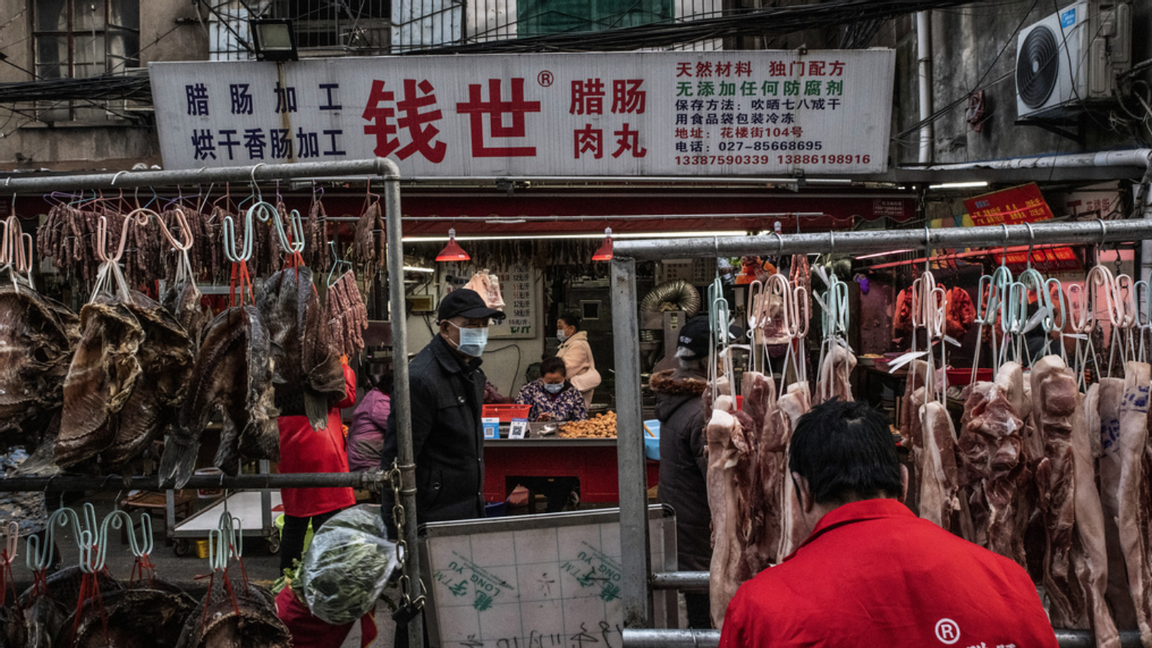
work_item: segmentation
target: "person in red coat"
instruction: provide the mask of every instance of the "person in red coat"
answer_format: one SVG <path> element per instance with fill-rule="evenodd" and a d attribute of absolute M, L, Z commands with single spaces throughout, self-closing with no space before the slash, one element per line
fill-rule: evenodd
<path fill-rule="evenodd" d="M 794 553 L 741 586 L 727 608 L 722 627 L 720 648 L 814 646 L 908 648 L 956 648 L 1009 646 L 1055 648 L 1059 645 L 1037 592 L 1025 570 L 1015 562 L 962 539 L 913 514 L 902 502 L 907 486 L 907 471 L 899 464 L 886 417 L 864 403 L 832 401 L 818 406 L 799 420 L 791 443 L 789 465 L 805 523 L 815 528 Z"/>
<path fill-rule="evenodd" d="M 326 429 L 318 431 L 311 426 L 306 415 L 279 416 L 278 420 L 281 455 L 279 473 L 332 473 L 349 471 L 341 418 L 341 409 L 354 406 L 356 402 L 356 376 L 345 361 L 343 367 L 345 382 L 345 399 L 335 404 L 329 412 Z M 294 560 L 300 560 L 303 553 L 305 536 L 310 522 L 315 531 L 336 513 L 355 504 L 353 488 L 315 488 L 289 489 L 281 489 L 285 518 L 281 540 L 280 561 L 281 571 L 291 568 Z"/>

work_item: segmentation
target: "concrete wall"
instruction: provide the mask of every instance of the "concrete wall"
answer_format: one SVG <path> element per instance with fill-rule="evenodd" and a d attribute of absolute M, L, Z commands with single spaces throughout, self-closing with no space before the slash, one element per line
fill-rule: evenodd
<path fill-rule="evenodd" d="M 150 113 L 132 112 L 136 119 L 130 120 L 102 108 L 104 104 L 69 113 L 64 102 L 51 112 L 35 110 L 46 106 L 16 105 L 23 115 L 0 108 L 0 170 L 50 169 L 60 171 L 131 168 L 135 164 L 160 165 L 160 151 Z M 197 17 L 194 4 L 185 0 L 140 0 L 140 58 L 142 67 L 153 61 L 207 59 L 207 34 Z M 34 43 L 32 36 L 33 0 L 0 0 L 0 14 L 9 18 L 0 26 L 0 49 L 8 58 L 0 65 L 0 84 L 33 81 Z M 114 102 L 110 107 L 123 112 L 124 102 Z"/>
<path fill-rule="evenodd" d="M 982 133 L 972 132 L 965 120 L 965 103 L 951 110 L 935 124 L 934 161 L 941 163 L 1006 158 L 1048 153 L 1064 153 L 1140 146 L 1126 129 L 1110 130 L 1107 112 L 1085 119 L 1085 141 L 1079 143 L 1031 125 L 1016 125 L 1015 72 L 1017 31 L 1055 12 L 1057 5 L 1052 2 L 960 7 L 932 13 L 934 109 L 938 110 L 957 100 L 965 100 L 971 90 L 985 90 L 987 120 Z M 892 152 L 898 163 L 915 163 L 917 159 L 916 131 L 900 137 L 900 132 L 918 122 L 916 36 L 911 23 L 896 44 L 899 50 L 896 89 L 894 138 L 900 138 Z M 1152 47 L 1148 27 L 1152 22 L 1152 3 L 1139 0 L 1132 2 L 1132 60 L 1136 63 L 1152 58 Z M 1136 78 L 1152 81 L 1152 73 L 1148 69 Z M 1062 9 L 1071 3 L 1061 0 L 1058 5 Z M 1142 137 L 1149 137 L 1148 129 L 1143 129 Z"/>

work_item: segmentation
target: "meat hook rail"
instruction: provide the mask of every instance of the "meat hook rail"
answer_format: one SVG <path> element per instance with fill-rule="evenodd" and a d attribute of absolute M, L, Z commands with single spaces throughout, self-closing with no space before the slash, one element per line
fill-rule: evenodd
<path fill-rule="evenodd" d="M 643 452 L 640 367 L 634 341 L 639 338 L 636 283 L 636 262 L 673 258 L 737 257 L 764 254 L 848 253 L 857 254 L 905 249 L 930 249 L 1055 244 L 1092 244 L 1152 240 L 1152 220 L 1137 219 L 1111 222 L 1097 221 L 989 227 L 888 230 L 854 232 L 691 238 L 667 240 L 631 240 L 615 242 L 611 271 L 611 284 L 616 385 L 622 572 L 622 600 L 624 607 L 624 644 L 629 648 L 645 646 L 717 646 L 720 633 L 711 631 L 650 630 L 653 621 L 651 590 L 657 588 L 697 589 L 708 586 L 708 572 L 653 574 L 650 565 L 645 456 Z M 1088 632 L 1057 630 L 1063 648 L 1091 644 L 1091 636 Z"/>
<path fill-rule="evenodd" d="M 57 190 L 98 189 L 128 187 L 189 186 L 236 182 L 258 183 L 263 181 L 365 176 L 384 179 L 390 313 L 405 313 L 402 231 L 400 203 L 400 170 L 394 161 L 382 158 L 350 161 L 302 163 L 174 170 L 71 175 L 48 175 L 29 177 L 20 174 L 8 175 L 0 184 L 5 192 L 48 193 Z M 405 487 L 401 491 L 401 502 L 413 519 L 416 514 L 415 467 L 413 460 L 407 355 L 399 354 L 394 364 L 394 384 L 398 433 L 398 461 Z M 293 483 L 285 479 L 289 475 L 271 475 L 263 488 L 294 487 L 323 487 L 351 485 L 322 482 L 328 478 L 318 474 L 298 476 L 304 481 Z M 419 579 L 419 552 L 416 524 L 406 529 L 408 573 L 415 579 Z M 391 321 L 393 343 L 396 348 L 407 348 L 407 322 L 403 316 Z M 423 648 L 422 623 L 409 624 L 410 646 Z M 225 479 L 223 483 L 241 488 L 261 485 L 240 480 L 258 476 L 243 475 Z M 119 491 L 123 480 L 117 477 L 118 482 L 97 483 L 94 488 Z M 17 485 L 16 480 L 5 480 L 5 490 Z M 213 480 L 206 488 L 219 484 L 219 480 Z M 57 477 L 52 487 L 65 477 Z M 344 476 L 354 481 L 356 477 Z"/>

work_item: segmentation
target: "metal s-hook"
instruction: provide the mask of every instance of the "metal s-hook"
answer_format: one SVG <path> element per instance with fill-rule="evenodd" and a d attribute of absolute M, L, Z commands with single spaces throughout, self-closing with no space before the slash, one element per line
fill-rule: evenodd
<path fill-rule="evenodd" d="M 835 248 L 834 231 L 830 230 L 829 229 L 830 245 L 830 250 L 829 255 L 834 254 L 835 252 Z"/>
<path fill-rule="evenodd" d="M 1006 224 L 1000 223 L 1003 229 L 1004 237 L 1004 248 L 1001 261 L 1001 267 L 1006 266 L 1006 261 L 1008 249 L 1009 232 Z"/>
<path fill-rule="evenodd" d="M 255 178 L 255 174 L 258 168 L 265 165 L 265 163 L 256 163 L 252 168 L 250 172 L 250 178 L 253 185 L 258 184 Z"/>
<path fill-rule="evenodd" d="M 1034 232 L 1030 223 L 1025 222 L 1024 224 L 1028 230 L 1029 236 L 1029 245 L 1027 255 L 1027 269 L 1032 269 L 1032 258 L 1034 247 Z"/>
<path fill-rule="evenodd" d="M 773 231 L 773 235 L 777 238 L 778 246 L 778 255 L 777 253 L 778 261 L 782 258 L 783 254 L 784 243 L 781 235 L 778 231 Z"/>
<path fill-rule="evenodd" d="M 110 183 L 111 186 L 114 186 L 118 178 L 121 174 L 124 174 L 128 172 L 126 170 L 122 170 L 115 173 Z"/>
<path fill-rule="evenodd" d="M 1101 231 L 1100 236 L 1100 247 L 1103 247 L 1106 242 L 1106 237 L 1107 233 L 1106 226 L 1106 222 L 1102 218 L 1098 218 L 1097 222 L 1100 226 Z"/>

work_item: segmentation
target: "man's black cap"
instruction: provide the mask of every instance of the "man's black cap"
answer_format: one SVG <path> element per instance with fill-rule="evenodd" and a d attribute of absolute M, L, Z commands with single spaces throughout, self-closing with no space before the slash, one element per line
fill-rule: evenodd
<path fill-rule="evenodd" d="M 463 317 L 471 319 L 490 318 L 502 319 L 506 316 L 503 312 L 489 308 L 478 293 L 470 289 L 462 288 L 453 291 L 443 298 L 439 304 L 438 315 L 438 320 L 446 320 L 456 317 Z"/>
<path fill-rule="evenodd" d="M 708 316 L 699 316 L 691 319 L 680 329 L 678 337 L 678 357 L 694 358 L 708 355 L 710 342 L 710 325 Z M 743 333 L 741 328 L 733 326 L 728 331 L 732 339 L 740 337 Z"/>

